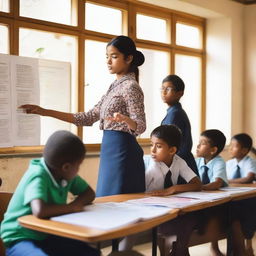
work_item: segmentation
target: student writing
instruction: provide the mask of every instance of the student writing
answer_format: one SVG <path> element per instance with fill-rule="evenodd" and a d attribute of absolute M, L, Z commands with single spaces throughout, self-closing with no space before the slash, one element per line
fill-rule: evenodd
<path fill-rule="evenodd" d="M 1 224 L 1 237 L 6 247 L 6 256 L 39 256 L 58 255 L 67 256 L 74 255 L 78 256 L 82 255 L 99 256 L 100 252 L 83 242 L 66 238 L 49 235 L 39 232 L 30 230 L 19 225 L 18 218 L 22 216 L 32 214 L 40 218 L 47 218 L 58 215 L 82 211 L 84 206 L 92 202 L 95 198 L 95 194 L 91 187 L 81 177 L 77 175 L 79 168 L 85 157 L 85 148 L 82 142 L 78 137 L 67 131 L 57 131 L 49 137 L 44 149 L 42 159 L 33 159 L 30 164 L 28 169 L 17 186 Z M 67 204 L 67 199 L 68 191 L 77 196 L 73 201 Z"/>

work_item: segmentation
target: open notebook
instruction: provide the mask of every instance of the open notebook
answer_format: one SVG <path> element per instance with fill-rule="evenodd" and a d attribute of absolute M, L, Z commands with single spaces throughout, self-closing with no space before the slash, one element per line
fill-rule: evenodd
<path fill-rule="evenodd" d="M 152 206 L 139 205 L 131 204 L 126 202 L 118 203 L 111 202 L 109 203 L 98 203 L 86 206 L 83 212 L 69 214 L 53 217 L 50 219 L 55 221 L 84 226 L 91 228 L 95 228 L 103 230 L 108 230 L 118 228 L 130 224 L 145 220 L 150 219 L 164 215 L 170 212 L 171 208 Z"/>

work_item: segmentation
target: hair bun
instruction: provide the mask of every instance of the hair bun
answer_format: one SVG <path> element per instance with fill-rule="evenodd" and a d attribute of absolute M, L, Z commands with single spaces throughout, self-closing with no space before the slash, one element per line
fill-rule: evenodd
<path fill-rule="evenodd" d="M 134 55 L 134 61 L 133 61 L 136 66 L 140 66 L 144 63 L 145 59 L 145 58 L 142 52 L 137 50 L 136 51 Z"/>

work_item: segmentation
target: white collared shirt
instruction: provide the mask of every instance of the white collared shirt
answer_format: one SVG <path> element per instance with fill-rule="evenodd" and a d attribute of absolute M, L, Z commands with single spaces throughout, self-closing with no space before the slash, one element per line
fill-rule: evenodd
<path fill-rule="evenodd" d="M 236 158 L 231 159 L 226 162 L 226 167 L 228 179 L 233 179 L 234 175 L 235 171 L 236 173 L 237 165 L 241 168 L 240 169 L 241 177 L 246 177 L 249 173 L 253 173 L 256 174 L 256 161 L 249 156 L 248 155 L 238 162 Z"/>
<path fill-rule="evenodd" d="M 210 184 L 211 183 L 216 181 L 216 178 L 221 178 L 224 182 L 224 186 L 226 186 L 228 185 L 228 181 L 227 179 L 225 162 L 222 157 L 218 156 L 217 156 L 212 159 L 206 164 L 204 158 L 202 157 L 196 159 L 196 162 L 201 180 L 202 180 L 202 176 L 204 172 L 204 166 L 207 166 L 208 168 L 208 176 L 210 180 Z"/>
<path fill-rule="evenodd" d="M 168 167 L 165 163 L 161 162 L 157 162 L 149 155 L 145 155 L 144 157 L 144 161 L 146 172 L 146 191 L 151 191 L 164 189 L 164 180 L 167 173 L 170 170 L 172 174 L 171 178 L 173 185 L 177 185 L 179 175 L 188 182 L 193 178 L 197 176 L 196 175 L 188 166 L 184 160 L 177 155 L 174 155 L 172 163 L 170 167 Z"/>

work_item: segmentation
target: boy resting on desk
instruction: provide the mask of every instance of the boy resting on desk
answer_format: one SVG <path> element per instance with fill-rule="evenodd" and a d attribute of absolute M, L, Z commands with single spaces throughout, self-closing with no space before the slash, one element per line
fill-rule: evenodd
<path fill-rule="evenodd" d="M 185 161 L 176 154 L 181 142 L 181 133 L 178 127 L 174 125 L 163 125 L 154 129 L 151 134 L 151 156 L 144 156 L 144 160 L 146 171 L 146 190 L 150 195 L 157 196 L 164 196 L 171 195 L 176 193 L 201 190 L 201 184 L 200 180 L 192 170 L 188 166 Z M 165 238 L 163 244 L 159 244 L 159 248 L 161 252 L 161 255 L 177 255 L 184 256 L 189 255 L 187 247 L 190 235 L 194 227 L 195 219 L 193 218 L 193 214 L 186 214 L 159 226 L 159 236 L 164 236 Z M 120 244 L 119 249 L 122 250 L 130 249 L 131 244 L 125 239 Z M 188 184 L 177 185 L 179 174 Z M 176 241 L 172 245 L 173 238 L 172 238 L 175 234 L 177 237 Z M 170 253 L 171 248 L 172 252 Z"/>
<path fill-rule="evenodd" d="M 80 166 L 84 159 L 86 151 L 82 142 L 78 137 L 67 131 L 57 131 L 50 136 L 44 148 L 43 158 L 32 160 L 28 169 L 17 186 L 1 224 L 1 237 L 6 247 L 6 256 L 57 256 L 74 255 L 78 256 L 82 255 L 99 256 L 100 252 L 83 242 L 51 235 L 30 230 L 19 225 L 18 218 L 22 216 L 32 214 L 39 218 L 47 218 L 58 215 L 82 211 L 84 206 L 92 202 L 95 198 L 95 194 L 91 187 L 80 177 L 77 174 Z M 73 202 L 66 204 L 68 191 L 77 196 Z"/>
<path fill-rule="evenodd" d="M 229 151 L 232 158 L 226 162 L 227 175 L 230 183 L 241 184 L 247 183 L 252 183 L 255 178 L 256 170 L 256 161 L 249 156 L 248 154 L 252 148 L 253 142 L 252 138 L 248 134 L 244 133 L 240 133 L 233 136 L 230 144 Z M 239 233 L 246 238 L 246 251 L 248 256 L 253 256 L 252 238 L 254 234 L 255 228 L 255 219 L 252 219 L 252 215 L 256 215 L 255 202 L 255 198 L 234 202 L 232 210 L 234 217 L 235 222 L 238 218 L 241 223 L 233 223 L 233 229 L 240 226 L 241 230 L 236 230 L 234 233 L 233 231 L 236 244 L 240 244 L 239 247 L 239 251 L 243 252 L 244 248 L 243 240 L 239 243 L 236 237 Z M 234 249 L 237 251 L 236 246 Z"/>
<path fill-rule="evenodd" d="M 204 130 L 200 135 L 199 143 L 197 147 L 196 153 L 198 158 L 196 160 L 197 165 L 200 177 L 203 184 L 203 190 L 217 190 L 222 187 L 228 185 L 225 162 L 221 156 L 218 155 L 222 152 L 226 142 L 226 138 L 222 132 L 216 129 Z M 204 210 L 203 212 L 206 218 L 201 218 L 201 226 L 205 226 L 207 221 L 211 221 L 207 224 L 214 227 L 217 220 L 218 216 L 217 216 L 220 212 L 218 207 L 214 207 L 214 209 Z M 220 256 L 224 255 L 220 252 L 218 245 L 218 241 L 212 241 L 211 246 L 211 252 L 213 256 Z M 216 218 L 209 218 L 209 216 L 216 216 Z"/>

